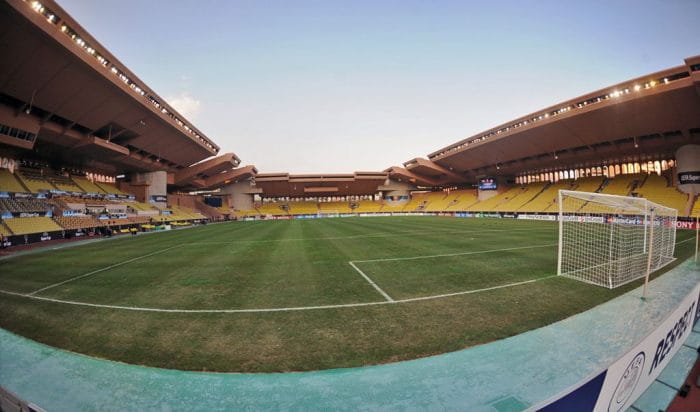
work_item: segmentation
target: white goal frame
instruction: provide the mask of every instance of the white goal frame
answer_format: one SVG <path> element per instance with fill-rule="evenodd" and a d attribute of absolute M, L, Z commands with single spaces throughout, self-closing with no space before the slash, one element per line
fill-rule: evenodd
<path fill-rule="evenodd" d="M 645 288 L 650 273 L 663 267 L 674 261 L 677 210 L 657 204 L 641 197 L 630 197 L 578 191 L 560 190 L 558 196 L 559 213 L 558 217 L 559 231 L 557 274 L 592 284 L 612 289 L 646 276 Z"/>

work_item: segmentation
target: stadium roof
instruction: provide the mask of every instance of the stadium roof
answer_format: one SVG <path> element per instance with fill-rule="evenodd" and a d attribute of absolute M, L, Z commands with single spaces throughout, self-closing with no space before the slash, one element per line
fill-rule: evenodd
<path fill-rule="evenodd" d="M 375 194 L 380 186 L 387 180 L 387 174 L 380 172 L 355 172 L 351 174 L 333 174 L 293 175 L 286 173 L 276 173 L 258 174 L 255 179 L 256 187 L 261 188 L 263 197 L 303 197 L 326 196 L 341 196 Z"/>
<path fill-rule="evenodd" d="M 2 143 L 20 148 L 52 153 L 63 158 L 76 158 L 85 166 L 114 172 L 162 170 L 178 170 L 216 154 L 220 148 L 169 105 L 52 0 L 33 1 L 5 0 L 0 3 L 0 55 L 5 56 L 0 61 L 0 103 L 15 113 L 0 112 L 0 122 L 17 128 L 17 122 L 24 123 L 23 129 L 36 134 L 36 141 L 6 138 Z"/>
<path fill-rule="evenodd" d="M 685 58 L 685 64 L 624 82 L 560 103 L 500 125 L 433 152 L 427 156 L 436 165 L 472 180 L 480 175 L 508 175 L 530 170 L 561 169 L 578 165 L 599 165 L 603 161 L 625 160 L 638 161 L 653 156 L 672 156 L 677 148 L 700 138 L 700 56 Z M 423 176 L 433 178 L 439 170 L 415 159 L 405 163 L 408 169 Z"/>

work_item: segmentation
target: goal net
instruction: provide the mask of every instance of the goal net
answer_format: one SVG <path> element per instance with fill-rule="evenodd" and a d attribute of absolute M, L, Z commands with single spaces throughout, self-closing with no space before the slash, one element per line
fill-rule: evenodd
<path fill-rule="evenodd" d="M 651 271 L 661 268 L 673 261 L 675 242 L 677 210 L 654 203 L 644 198 L 619 196 L 595 193 L 560 190 L 558 195 L 559 215 L 559 231 L 558 274 L 589 283 L 609 288 L 615 288 L 645 276 L 649 265 Z"/>

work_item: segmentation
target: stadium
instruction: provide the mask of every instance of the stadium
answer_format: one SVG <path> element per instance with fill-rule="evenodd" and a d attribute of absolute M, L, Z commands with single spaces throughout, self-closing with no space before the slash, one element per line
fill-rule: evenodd
<path fill-rule="evenodd" d="M 405 409 L 472 410 L 700 410 L 698 376 L 700 272 L 697 260 L 700 201 L 700 55 L 683 58 L 670 67 L 553 104 L 401 163 L 386 152 L 386 167 L 376 171 L 304 174 L 260 170 L 231 151 L 227 153 L 127 67 L 55 1 L 0 0 L 0 55 L 0 92 L 0 411 L 72 410 Z"/>

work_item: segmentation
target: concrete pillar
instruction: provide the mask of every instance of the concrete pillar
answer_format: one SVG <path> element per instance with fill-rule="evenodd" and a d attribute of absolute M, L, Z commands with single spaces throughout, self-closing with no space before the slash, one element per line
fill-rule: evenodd
<path fill-rule="evenodd" d="M 165 208 L 167 205 L 167 172 L 163 171 L 155 171 L 157 172 L 137 173 L 132 178 L 132 184 L 143 185 L 144 189 L 145 201 L 153 204 L 159 207 Z"/>
<path fill-rule="evenodd" d="M 229 206 L 231 206 L 237 210 L 249 210 L 254 209 L 254 194 L 262 191 L 261 189 L 253 187 L 250 181 L 241 181 L 222 187 L 221 190 L 221 194 L 230 195 L 231 200 Z"/>

